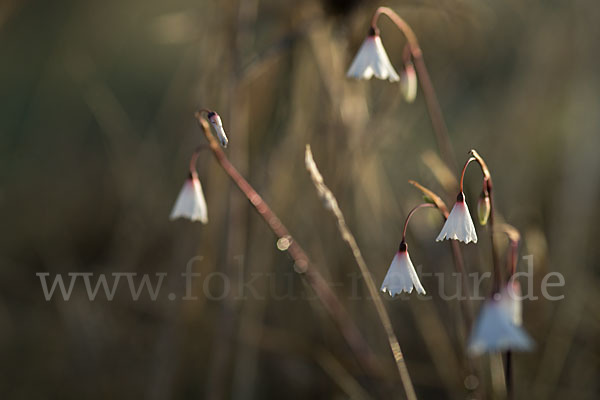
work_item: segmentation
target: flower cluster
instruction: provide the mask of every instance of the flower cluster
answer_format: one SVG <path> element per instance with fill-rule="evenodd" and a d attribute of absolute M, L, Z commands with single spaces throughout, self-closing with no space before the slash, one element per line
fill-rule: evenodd
<path fill-rule="evenodd" d="M 392 296 L 404 292 L 411 293 L 414 286 L 421 295 L 426 293 L 420 282 L 407 251 L 407 247 L 405 239 L 407 225 L 411 217 L 416 210 L 423 207 L 434 206 L 430 203 L 425 203 L 414 208 L 409 214 L 405 222 L 403 236 L 399 250 L 394 258 L 381 287 L 381 292 L 386 292 Z M 465 202 L 464 195 L 461 190 L 457 198 L 457 201 L 447 218 L 445 223 L 441 231 L 436 240 L 441 241 L 445 239 L 450 239 L 465 242 L 463 243 L 477 242 L 477 237 L 474 225 L 467 206 Z"/>
<path fill-rule="evenodd" d="M 477 355 L 487 352 L 497 352 L 514 350 L 527 351 L 534 347 L 533 341 L 521 327 L 522 321 L 521 290 L 518 282 L 511 278 L 506 286 L 497 291 L 483 306 L 470 336 L 467 348 L 470 355 Z M 485 225 L 489 219 L 493 217 L 492 200 L 490 196 L 491 186 L 491 177 L 486 164 L 475 150 L 471 150 L 469 158 L 463 168 L 460 180 L 460 190 L 455 203 L 450 213 L 444 212 L 447 216 L 445 223 L 435 241 L 450 240 L 461 241 L 465 243 L 477 243 L 477 233 L 465 200 L 463 189 L 464 174 L 468 165 L 474 160 L 479 163 L 484 174 L 484 189 L 478 207 L 478 214 L 481 225 Z M 424 203 L 412 209 L 406 218 L 400 247 L 393 259 L 380 290 L 392 296 L 405 292 L 410 294 L 415 288 L 418 294 L 425 294 L 425 290 L 419 279 L 407 250 L 406 233 L 409 220 L 418 209 L 426 207 L 438 207 L 442 212 L 442 208 L 434 199 L 432 203 Z M 518 247 L 518 231 L 511 227 L 507 233 L 511 242 L 512 257 L 511 276 L 515 272 Z M 494 261 L 494 268 L 498 267 Z"/>

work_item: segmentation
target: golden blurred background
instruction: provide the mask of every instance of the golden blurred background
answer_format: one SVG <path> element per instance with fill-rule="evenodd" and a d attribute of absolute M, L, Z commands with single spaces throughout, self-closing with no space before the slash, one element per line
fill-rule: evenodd
<path fill-rule="evenodd" d="M 600 394 L 600 317 L 598 223 L 600 219 L 600 80 L 600 7 L 596 1 L 437 0 L 376 2 L 331 0 L 297 1 L 251 0 L 228 1 L 134 0 L 97 2 L 4 0 L 0 4 L 0 132 L 0 205 L 3 223 L 0 258 L 0 397 L 4 399 L 104 399 L 108 398 L 183 399 L 289 399 L 400 398 L 404 396 L 394 361 L 351 252 L 340 238 L 334 220 L 320 202 L 304 166 L 304 146 L 309 143 L 326 182 L 334 192 L 377 282 L 381 283 L 398 245 L 406 213 L 423 199 L 407 181 L 412 178 L 440 193 L 450 206 L 453 200 L 440 183 L 436 144 L 421 91 L 412 105 L 404 103 L 397 84 L 375 80 L 362 82 L 345 79 L 345 73 L 367 30 L 376 6 L 389 5 L 407 20 L 418 35 L 448 126 L 459 165 L 473 147 L 486 159 L 494 178 L 496 203 L 505 220 L 521 230 L 521 254 L 534 256 L 534 288 L 538 296 L 542 277 L 553 270 L 564 275 L 563 301 L 524 301 L 524 326 L 538 344 L 534 352 L 514 355 L 516 399 L 596 399 Z M 290 256 L 277 250 L 275 237 L 206 150 L 197 164 L 209 207 L 209 225 L 167 220 L 195 146 L 205 143 L 192 113 L 201 106 L 219 111 L 230 138 L 229 157 L 290 229 L 340 297 L 387 372 L 375 377 L 361 371 L 338 331 L 294 269 Z M 434 276 L 421 279 L 432 298 L 429 302 L 412 295 L 385 301 L 420 399 L 502 398 L 492 394 L 495 378 L 484 373 L 475 389 L 466 369 L 458 301 L 441 299 Z M 168 274 L 157 302 L 144 295 L 135 302 L 123 285 L 112 302 L 102 296 L 89 302 L 84 285 L 75 285 L 70 300 L 44 300 L 38 273 L 65 274 L 72 272 Z M 413 262 L 429 273 L 441 273 L 451 289 L 453 267 L 448 247 L 434 242 L 443 220 L 433 211 L 415 215 L 408 234 Z M 404 37 L 383 17 L 378 25 L 392 64 L 401 66 Z M 490 271 L 489 240 L 463 247 L 469 272 Z M 181 276 L 189 260 L 197 255 L 196 301 L 182 301 L 185 283 Z M 480 191 L 480 172 L 473 166 L 464 178 L 467 201 L 474 206 Z M 202 279 L 214 272 L 225 273 L 232 287 L 230 295 L 218 301 L 201 293 L 223 293 L 222 279 Z M 490 362 L 485 356 L 476 362 L 487 372 Z M 178 293 L 177 301 L 167 299 L 168 292 Z"/>

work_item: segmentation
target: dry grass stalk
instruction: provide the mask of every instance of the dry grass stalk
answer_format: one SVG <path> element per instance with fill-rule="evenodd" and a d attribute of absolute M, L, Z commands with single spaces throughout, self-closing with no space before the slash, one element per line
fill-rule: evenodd
<path fill-rule="evenodd" d="M 347 243 L 351 249 L 369 291 L 370 295 L 373 299 L 378 316 L 385 330 L 389 344 L 391 349 L 407 396 L 408 400 L 413 400 L 417 398 L 411 378 L 402 352 L 401 347 L 395 334 L 389 316 L 381 299 L 373 278 L 365 261 L 354 237 L 346 224 L 345 219 L 334 195 L 325 184 L 322 176 L 319 171 L 313 158 L 311 150 L 309 145 L 306 146 L 305 163 L 312 180 L 321 199 L 323 200 L 325 207 L 333 213 L 337 221 L 338 228 L 342 237 Z"/>

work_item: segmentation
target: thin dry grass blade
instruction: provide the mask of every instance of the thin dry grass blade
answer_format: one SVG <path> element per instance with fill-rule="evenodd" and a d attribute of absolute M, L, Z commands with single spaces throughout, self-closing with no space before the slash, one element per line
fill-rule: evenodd
<path fill-rule="evenodd" d="M 305 160 L 306 166 L 311 176 L 313 182 L 320 197 L 324 202 L 324 206 L 333 213 L 336 219 L 341 236 L 347 243 L 351 249 L 375 305 L 380 320 L 386 332 L 388 341 L 391 349 L 408 399 L 413 400 L 417 399 L 412 381 L 409 374 L 399 342 L 394 332 L 389 316 L 381 299 L 373 278 L 354 237 L 347 226 L 345 219 L 334 195 L 324 183 L 323 177 L 320 173 L 312 156 L 312 153 L 309 145 L 306 146 Z"/>

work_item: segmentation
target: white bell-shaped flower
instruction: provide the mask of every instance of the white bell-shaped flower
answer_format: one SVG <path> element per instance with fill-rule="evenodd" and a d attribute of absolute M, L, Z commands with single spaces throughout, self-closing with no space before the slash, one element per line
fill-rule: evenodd
<path fill-rule="evenodd" d="M 385 293 L 387 292 L 389 295 L 394 296 L 403 292 L 411 293 L 414 287 L 418 293 L 422 294 L 426 293 L 419 279 L 408 253 L 406 244 L 403 241 L 400 246 L 400 249 L 393 258 L 391 265 L 385 277 L 380 290 Z"/>
<path fill-rule="evenodd" d="M 515 309 L 517 299 L 511 299 L 508 293 L 512 288 L 505 288 L 501 293 L 497 293 L 492 299 L 486 301 L 480 313 L 470 337 L 468 344 L 468 352 L 472 355 L 477 355 L 489 352 L 499 352 L 511 350 L 528 351 L 533 349 L 534 343 L 527 333 L 520 327 L 520 307 Z"/>
<path fill-rule="evenodd" d="M 228 144 L 228 139 L 225 133 L 221 119 L 219 115 L 215 112 L 212 111 L 208 113 L 208 118 L 215 131 L 218 138 L 223 148 L 226 148 Z"/>
<path fill-rule="evenodd" d="M 507 286 L 503 288 L 498 295 L 500 300 L 501 305 L 505 308 L 506 312 L 510 314 L 514 324 L 519 326 L 522 325 L 522 300 L 521 296 L 522 294 L 520 285 L 517 280 L 511 279 Z"/>
<path fill-rule="evenodd" d="M 178 218 L 186 218 L 192 221 L 199 221 L 204 224 L 208 223 L 207 206 L 201 184 L 197 176 L 190 176 L 185 182 L 181 190 L 173 208 L 170 217 L 171 221 Z"/>
<path fill-rule="evenodd" d="M 373 76 L 380 79 L 392 82 L 399 81 L 400 78 L 391 63 L 383 46 L 380 36 L 371 30 L 368 37 L 365 39 L 347 72 L 347 76 L 351 78 L 362 79 L 369 79 Z"/>
<path fill-rule="evenodd" d="M 445 239 L 450 239 L 462 241 L 465 243 L 477 243 L 477 234 L 466 203 L 464 198 L 464 194 L 462 192 L 457 196 L 457 200 L 436 240 L 437 241 L 441 241 Z"/>

